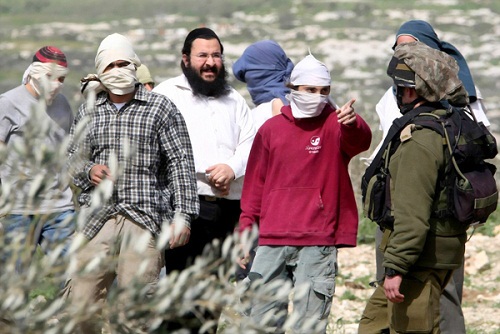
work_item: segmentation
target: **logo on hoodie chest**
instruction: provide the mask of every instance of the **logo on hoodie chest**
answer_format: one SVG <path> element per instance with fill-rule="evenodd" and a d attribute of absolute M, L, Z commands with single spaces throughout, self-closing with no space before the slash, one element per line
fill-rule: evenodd
<path fill-rule="evenodd" d="M 310 144 L 308 145 L 306 145 L 306 151 L 307 151 L 311 154 L 315 154 L 320 152 L 322 146 L 320 144 L 321 140 L 319 136 L 312 136 L 310 140 Z"/>

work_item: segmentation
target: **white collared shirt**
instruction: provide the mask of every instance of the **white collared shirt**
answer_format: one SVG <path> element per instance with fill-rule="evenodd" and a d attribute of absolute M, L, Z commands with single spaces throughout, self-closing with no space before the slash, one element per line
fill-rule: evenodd
<path fill-rule="evenodd" d="M 215 189 L 211 187 L 205 177 L 205 172 L 208 167 L 222 163 L 229 165 L 233 170 L 236 179 L 231 183 L 229 195 L 224 198 L 231 199 L 240 199 L 245 171 L 249 154 L 255 133 L 255 129 L 248 105 L 242 96 L 231 87 L 230 94 L 217 98 L 202 96 L 194 96 L 185 75 L 181 75 L 163 82 L 154 88 L 153 92 L 165 95 L 177 106 L 184 118 L 187 126 L 193 150 L 197 177 L 198 194 L 203 195 L 218 196 Z"/>
<path fill-rule="evenodd" d="M 273 111 L 272 104 L 274 100 L 273 98 L 273 100 L 266 102 L 260 104 L 251 110 L 252 116 L 256 130 L 257 130 L 269 119 L 273 116 Z"/>

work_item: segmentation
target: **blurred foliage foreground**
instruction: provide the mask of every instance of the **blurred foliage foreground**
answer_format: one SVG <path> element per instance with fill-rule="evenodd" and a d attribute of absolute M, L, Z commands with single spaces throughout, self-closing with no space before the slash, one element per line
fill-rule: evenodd
<path fill-rule="evenodd" d="M 15 257 L 11 257 L 3 264 L 0 279 L 0 333 L 74 333 L 78 322 L 84 320 L 89 320 L 110 333 L 138 333 L 137 328 L 132 328 L 128 325 L 132 323 L 146 325 L 150 332 L 163 333 L 161 324 L 165 321 L 176 321 L 189 328 L 189 322 L 183 323 L 182 316 L 190 312 L 201 319 L 208 313 L 219 313 L 227 306 L 233 311 L 226 313 L 224 327 L 227 329 L 236 326 L 232 332 L 250 333 L 256 326 L 240 315 L 248 306 L 248 302 L 242 302 L 240 297 L 244 292 L 246 297 L 275 300 L 279 295 L 288 294 L 290 287 L 281 283 L 264 287 L 252 287 L 251 292 L 242 285 L 233 282 L 234 266 L 236 256 L 234 238 L 228 237 L 223 245 L 221 253 L 216 243 L 206 248 L 205 253 L 195 261 L 193 265 L 180 273 L 174 272 L 160 279 L 154 291 L 137 284 L 119 288 L 115 283 L 108 292 L 106 303 L 73 307 L 68 304 L 59 291 L 71 267 L 70 260 L 75 248 L 63 262 L 55 256 L 41 256 L 36 258 L 27 269 L 21 272 L 16 272 Z M 110 266 L 117 261 L 112 258 L 102 258 L 89 264 L 83 271 L 91 271 L 98 266 Z M 13 243 L 7 246 L 1 243 L 2 250 L 20 251 L 26 246 Z M 218 323 L 208 321 L 204 323 L 205 329 L 216 330 Z M 136 275 L 141 275 L 139 268 Z"/>
<path fill-rule="evenodd" d="M 133 323 L 146 325 L 149 332 L 164 333 L 162 325 L 165 321 L 182 321 L 184 314 L 191 313 L 204 322 L 204 328 L 231 333 L 266 333 L 265 325 L 253 323 L 244 314 L 255 299 L 274 301 L 288 296 L 291 290 L 290 284 L 283 282 L 262 286 L 257 283 L 248 286 L 234 281 L 237 256 L 242 252 L 240 245 L 251 245 L 252 236 L 235 234 L 229 237 L 220 245 L 217 241 L 207 246 L 203 255 L 197 259 L 193 265 L 180 273 L 174 272 L 162 277 L 153 291 L 138 283 L 125 287 L 113 284 L 110 289 L 105 303 L 71 308 L 61 294 L 65 281 L 75 270 L 73 257 L 82 245 L 82 238 L 75 237 L 67 255 L 61 256 L 63 245 L 55 245 L 47 256 L 43 255 L 29 236 L 17 235 L 7 242 L 2 233 L 0 240 L 0 333 L 73 333 L 80 321 L 89 319 L 97 325 L 105 328 L 104 332 L 115 333 L 137 333 L 128 324 Z M 32 179 L 27 179 L 30 189 L 22 189 L 26 202 L 36 205 L 37 199 L 47 193 L 50 182 L 45 181 L 54 169 L 64 170 L 67 160 L 66 156 L 67 140 L 58 147 L 50 147 L 44 144 L 44 138 L 49 130 L 50 120 L 44 117 L 44 106 L 40 105 L 32 111 L 31 118 L 24 130 L 25 140 L 10 147 L 0 145 L 0 162 L 5 162 L 7 156 L 15 155 L 22 173 L 23 167 L 30 166 Z M 1 181 L 0 212 L 8 212 L 12 198 L 22 190 L 5 180 Z M 115 268 L 117 259 L 107 256 L 97 256 L 82 271 L 89 272 L 99 267 Z M 93 202 L 104 202 L 111 192 L 104 186 L 98 186 L 94 193 Z M 375 223 L 361 221 L 360 235 L 373 237 Z M 157 248 L 164 249 L 168 243 L 170 228 L 163 228 L 163 233 L 157 238 Z M 206 313 L 220 314 L 223 310 L 224 321 L 203 321 Z M 299 288 L 294 290 L 295 298 L 305 297 L 309 292 Z M 290 329 L 296 318 L 292 313 L 284 327 Z M 499 216 L 495 213 L 489 227 L 496 225 Z M 309 323 L 303 331 L 313 332 L 314 323 Z M 136 275 L 142 275 L 140 266 Z M 33 226 L 30 230 L 36 230 L 37 226 Z"/>
<path fill-rule="evenodd" d="M 110 333 L 138 333 L 129 324 L 139 324 L 148 327 L 149 332 L 163 333 L 162 324 L 166 321 L 182 321 L 182 316 L 190 312 L 202 320 L 205 330 L 209 328 L 215 331 L 218 325 L 216 321 L 203 321 L 205 314 L 210 313 L 218 314 L 223 310 L 227 310 L 223 326 L 219 330 L 244 333 L 265 332 L 264 328 L 259 328 L 242 315 L 253 299 L 258 298 L 273 301 L 290 293 L 290 285 L 280 282 L 263 287 L 256 283 L 250 287 L 234 282 L 237 255 L 242 251 L 240 245 L 251 245 L 250 236 L 240 236 L 236 234 L 227 238 L 222 245 L 217 241 L 207 246 L 203 255 L 197 259 L 193 265 L 180 273 L 174 272 L 162 277 L 153 291 L 137 282 L 126 287 L 115 284 L 111 286 L 105 303 L 75 307 L 65 300 L 62 293 L 65 281 L 71 275 L 84 274 L 99 268 L 116 268 L 116 258 L 106 255 L 98 255 L 77 274 L 74 256 L 85 242 L 81 234 L 75 234 L 68 252 L 65 256 L 60 255 L 64 245 L 52 245 L 52 251 L 45 256 L 36 244 L 33 231 L 39 228 L 34 222 L 26 236 L 19 232 L 6 238 L 6 225 L 0 231 L 0 333 L 74 333 L 80 320 L 89 320 Z M 43 142 L 52 121 L 44 116 L 44 105 L 40 104 L 32 111 L 30 120 L 24 129 L 25 139 L 10 146 L 0 145 L 0 158 L 2 163 L 14 155 L 18 165 L 14 168 L 21 173 L 28 167 L 31 171 L 31 177 L 27 172 L 24 184 L 13 185 L 7 180 L 2 180 L 0 199 L 0 212 L 8 213 L 13 198 L 21 192 L 26 202 L 36 207 L 38 199 L 47 195 L 51 182 L 46 181 L 55 169 L 65 170 L 67 140 L 59 147 L 49 147 Z M 98 202 L 103 203 L 111 194 L 108 183 L 102 183 L 95 189 L 92 203 Z M 163 222 L 163 233 L 157 237 L 157 249 L 165 249 L 170 236 L 169 222 Z M 145 263 L 137 268 L 136 275 L 140 276 Z M 135 247 L 139 252 L 144 245 L 138 243 Z M 290 326 L 293 321 L 293 317 L 288 320 L 286 326 Z M 303 292 L 296 290 L 295 295 Z"/>

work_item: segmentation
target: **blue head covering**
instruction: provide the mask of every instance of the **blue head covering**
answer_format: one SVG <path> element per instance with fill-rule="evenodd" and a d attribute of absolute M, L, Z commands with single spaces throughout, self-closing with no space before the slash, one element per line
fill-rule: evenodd
<path fill-rule="evenodd" d="M 476 101 L 477 97 L 474 82 L 468 66 L 466 60 L 456 47 L 449 43 L 439 39 L 433 28 L 428 22 L 420 20 L 411 20 L 402 24 L 396 35 L 396 39 L 402 35 L 408 35 L 425 44 L 433 48 L 441 51 L 453 57 L 457 62 L 459 66 L 459 71 L 458 75 L 462 82 L 469 96 L 469 101 L 472 102 Z M 396 44 L 395 42 L 393 49 L 395 48 Z"/>
<path fill-rule="evenodd" d="M 233 65 L 233 73 L 237 79 L 247 84 L 247 88 L 255 105 L 270 101 L 278 96 L 286 105 L 288 103 L 284 96 L 290 92 L 286 86 L 293 68 L 293 63 L 286 55 L 282 48 L 275 42 L 271 40 L 263 40 L 255 43 L 246 48 L 242 55 Z"/>

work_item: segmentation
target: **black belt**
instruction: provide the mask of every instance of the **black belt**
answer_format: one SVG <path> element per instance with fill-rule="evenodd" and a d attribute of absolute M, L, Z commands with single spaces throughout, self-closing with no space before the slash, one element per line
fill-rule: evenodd
<path fill-rule="evenodd" d="M 214 197 L 216 196 L 203 195 L 199 195 L 200 202 L 201 201 L 212 202 L 216 202 L 225 200 L 224 198 Z"/>

